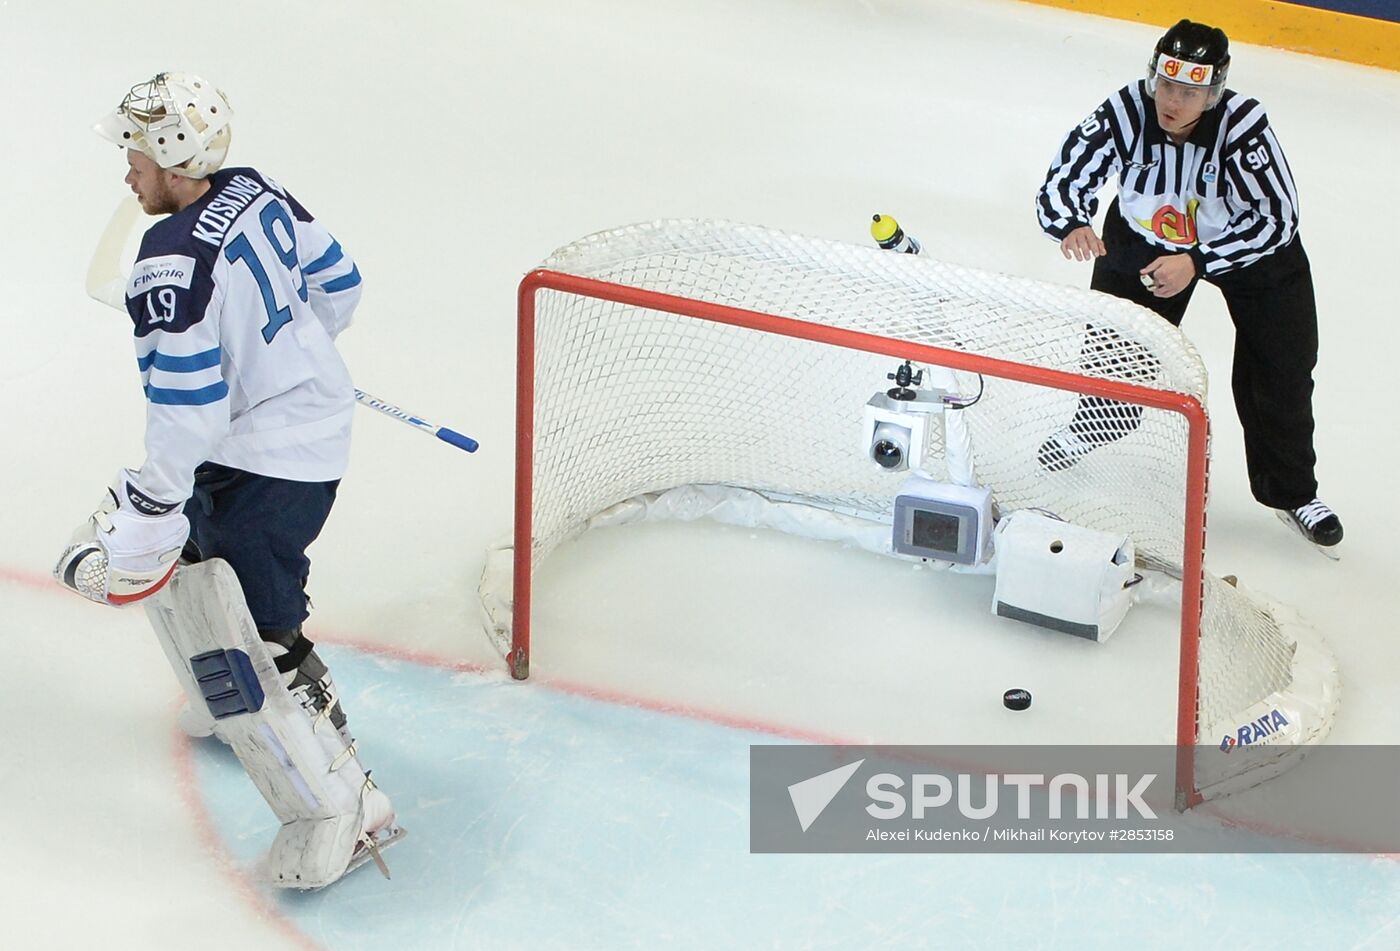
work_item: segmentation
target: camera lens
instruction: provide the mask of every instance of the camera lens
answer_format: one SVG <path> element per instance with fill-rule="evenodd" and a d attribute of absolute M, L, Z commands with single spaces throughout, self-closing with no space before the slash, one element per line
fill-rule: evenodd
<path fill-rule="evenodd" d="M 876 426 L 871 439 L 869 451 L 871 457 L 878 465 L 887 470 L 902 470 L 908 465 L 908 456 L 911 439 L 910 429 L 888 421 L 882 421 Z"/>
<path fill-rule="evenodd" d="M 887 439 L 881 439 L 874 443 L 871 450 L 871 456 L 877 464 L 886 469 L 896 469 L 902 464 L 904 456 L 903 448 L 897 444 Z"/>

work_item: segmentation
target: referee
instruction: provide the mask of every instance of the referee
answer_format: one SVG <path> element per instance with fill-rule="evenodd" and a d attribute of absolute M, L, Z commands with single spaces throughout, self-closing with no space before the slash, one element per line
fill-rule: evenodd
<path fill-rule="evenodd" d="M 1317 497 L 1311 399 L 1318 344 L 1315 300 L 1309 262 L 1297 232 L 1298 203 L 1291 172 L 1261 104 L 1224 87 L 1230 59 L 1226 34 L 1219 29 L 1182 19 L 1159 40 L 1144 79 L 1121 88 L 1067 135 L 1035 202 L 1041 228 L 1060 243 L 1065 258 L 1095 261 L 1090 288 L 1142 304 L 1179 327 L 1196 284 L 1203 279 L 1221 290 L 1236 330 L 1231 386 L 1244 436 L 1247 465 L 1253 496 L 1319 547 L 1334 547 L 1344 535 L 1339 517 Z M 1139 426 L 1141 408 L 1085 396 L 1070 423 L 1047 439 L 1038 452 L 1041 465 L 1051 472 L 1066 470 L 1096 448 L 1129 435 Z M 1099 238 L 1092 226 L 1099 189 L 1115 175 L 1119 186 Z M 1084 365 L 1110 371 L 1113 343 L 1085 344 Z"/>

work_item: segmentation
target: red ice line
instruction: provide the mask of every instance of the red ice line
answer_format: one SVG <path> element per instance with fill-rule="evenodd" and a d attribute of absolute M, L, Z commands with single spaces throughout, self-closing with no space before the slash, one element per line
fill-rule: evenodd
<path fill-rule="evenodd" d="M 329 951 L 309 937 L 241 867 L 218 832 L 199 791 L 192 753 L 194 743 L 177 727 L 172 728 L 172 750 L 180 796 L 188 807 L 197 837 L 206 852 L 210 854 L 241 899 L 301 951 Z M 554 679 L 535 677 L 534 684 L 566 694 L 709 722 L 737 729 L 825 745 L 851 745 L 853 741 L 829 735 L 667 701 L 631 695 L 621 691 L 597 687 L 562 678 Z M 459 672 L 486 674 L 497 670 L 495 666 L 459 660 L 411 648 L 391 646 L 319 631 L 317 639 L 358 650 L 364 653 Z M 0 580 L 46 594 L 61 593 L 62 589 L 48 576 L 0 565 Z"/>
<path fill-rule="evenodd" d="M 199 793 L 192 758 L 192 742 L 175 727 L 173 749 L 181 795 L 193 814 L 197 835 L 244 900 L 303 951 L 328 951 L 308 937 L 270 898 L 239 865 L 219 835 Z M 740 730 L 822 745 L 860 745 L 860 741 L 760 720 L 585 684 L 565 678 L 536 678 L 530 680 L 538 686 L 575 696 L 708 722 Z M 369 654 L 452 671 L 485 674 L 498 669 L 493 665 L 462 661 L 415 649 L 373 642 L 318 631 L 318 639 Z M 1330 841 L 1231 817 L 1207 803 L 1196 807 L 1198 812 L 1212 815 L 1233 825 L 1269 836 L 1298 838 L 1325 846 Z M 0 565 L 0 579 L 49 594 L 62 590 L 48 577 Z M 1376 853 L 1379 857 L 1400 860 L 1400 854 Z"/>

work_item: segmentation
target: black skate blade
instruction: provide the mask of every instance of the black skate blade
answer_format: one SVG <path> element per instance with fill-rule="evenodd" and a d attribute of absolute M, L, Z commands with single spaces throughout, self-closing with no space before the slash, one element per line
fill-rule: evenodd
<path fill-rule="evenodd" d="M 1334 562 L 1340 562 L 1340 552 L 1336 549 L 1340 546 L 1325 546 L 1319 545 L 1310 538 L 1288 512 L 1283 510 L 1275 510 L 1276 515 L 1280 521 L 1301 537 L 1320 554 Z"/>

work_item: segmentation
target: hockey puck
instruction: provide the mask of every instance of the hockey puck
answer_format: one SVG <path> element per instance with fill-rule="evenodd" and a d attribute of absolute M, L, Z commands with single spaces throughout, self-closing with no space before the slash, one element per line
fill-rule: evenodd
<path fill-rule="evenodd" d="M 1025 710 L 1031 705 L 1032 697 L 1031 693 L 1025 689 L 1015 688 L 1006 691 L 1003 696 L 1003 703 L 1006 708 L 1013 710 Z"/>

